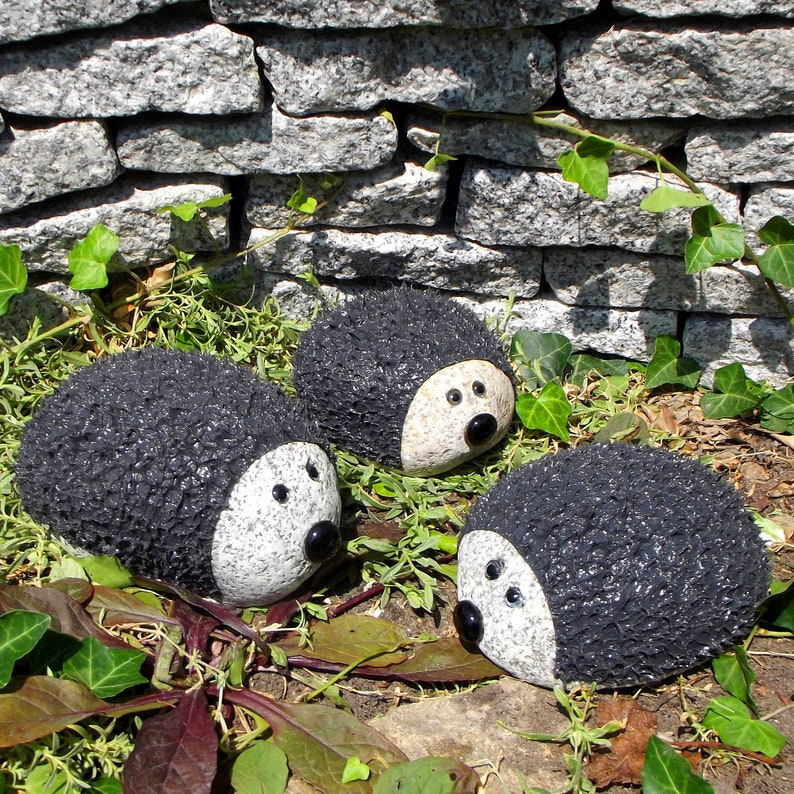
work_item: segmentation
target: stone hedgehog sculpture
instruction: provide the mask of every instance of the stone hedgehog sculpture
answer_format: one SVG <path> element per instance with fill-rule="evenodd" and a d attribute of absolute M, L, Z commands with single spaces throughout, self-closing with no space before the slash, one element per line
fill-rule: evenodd
<path fill-rule="evenodd" d="M 331 440 L 361 456 L 408 473 L 425 475 L 441 473 L 489 449 L 503 437 L 512 419 L 515 398 L 513 374 L 501 344 L 473 312 L 435 293 L 405 288 L 363 294 L 321 314 L 301 340 L 294 358 L 294 379 L 296 387 Z"/>
<path fill-rule="evenodd" d="M 476 644 L 487 657 L 515 676 L 541 686 L 593 681 L 604 687 L 620 687 L 655 682 L 692 667 L 726 649 L 751 628 L 758 605 L 768 592 L 769 565 L 759 533 L 735 489 L 698 463 L 664 450 L 621 444 L 598 444 L 546 457 L 507 474 L 471 511 L 460 541 L 456 623 L 462 638 Z"/>
<path fill-rule="evenodd" d="M 298 403 L 247 370 L 204 354 L 144 349 L 120 353 L 77 371 L 49 397 L 25 429 L 16 466 L 16 478 L 23 503 L 32 517 L 78 550 L 99 555 L 115 555 L 134 572 L 160 579 L 234 605 L 270 603 L 287 595 L 336 552 L 340 542 L 338 526 L 341 505 L 335 470 L 322 434 Z"/>

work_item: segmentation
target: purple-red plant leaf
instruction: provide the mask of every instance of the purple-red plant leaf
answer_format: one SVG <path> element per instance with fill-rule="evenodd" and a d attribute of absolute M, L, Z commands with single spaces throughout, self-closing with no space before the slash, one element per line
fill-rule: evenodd
<path fill-rule="evenodd" d="M 371 791 L 372 781 L 358 781 L 347 784 L 341 782 L 348 759 L 354 756 L 372 769 L 374 775 L 378 775 L 388 767 L 408 760 L 403 752 L 374 729 L 362 723 L 349 712 L 317 704 L 291 704 L 280 702 L 250 690 L 227 690 L 223 691 L 225 701 L 254 712 L 268 722 L 275 742 L 286 754 L 292 772 L 318 788 L 326 794 L 367 794 Z"/>
<path fill-rule="evenodd" d="M 217 769 L 218 736 L 213 722 L 209 715 L 206 695 L 203 688 L 184 693 L 174 710 L 148 719 L 142 725 L 137 735 L 135 748 L 126 763 L 123 772 L 123 791 L 127 794 L 172 794 L 177 791 L 186 794 L 209 794 Z"/>
<path fill-rule="evenodd" d="M 421 683 L 448 683 L 474 681 L 502 676 L 503 671 L 479 653 L 471 653 L 463 647 L 457 637 L 444 637 L 434 642 L 421 644 L 414 648 L 410 657 L 404 662 L 380 668 L 364 665 L 354 668 L 350 673 L 373 678 L 396 679 Z M 338 672 L 343 669 L 344 665 L 311 658 L 302 651 L 288 657 L 290 665 L 328 672 Z"/>
<path fill-rule="evenodd" d="M 105 626 L 113 626 L 142 623 L 159 623 L 171 625 L 179 625 L 179 621 L 174 617 L 166 615 L 164 611 L 155 606 L 145 603 L 131 593 L 113 588 L 95 585 L 93 589 L 93 596 L 86 606 L 87 611 L 93 616 L 95 620 Z"/>
<path fill-rule="evenodd" d="M 203 652 L 207 650 L 210 634 L 221 622 L 218 618 L 199 613 L 183 601 L 176 598 L 171 604 L 169 614 L 178 620 L 183 629 L 185 646 L 188 653 L 196 651 Z"/>
<path fill-rule="evenodd" d="M 292 637 L 278 644 L 288 655 L 294 654 L 344 665 L 366 662 L 369 666 L 382 667 L 404 661 L 408 658 L 408 653 L 401 649 L 412 642 L 403 629 L 390 621 L 365 615 L 345 614 L 327 622 L 316 621 L 311 627 L 309 647 L 300 647 L 297 637 Z"/>
<path fill-rule="evenodd" d="M 127 643 L 103 630 L 77 601 L 58 589 L 46 587 L 9 587 L 0 587 L 0 613 L 18 609 L 46 614 L 52 618 L 51 631 L 72 636 L 77 639 L 93 637 L 109 647 L 126 648 L 130 647 Z"/>
<path fill-rule="evenodd" d="M 83 685 L 73 681 L 47 676 L 30 676 L 15 685 L 14 681 L 0 696 L 0 747 L 9 747 L 43 737 L 92 715 L 103 714 L 117 716 L 160 708 L 181 697 L 181 693 L 159 693 L 143 696 L 121 704 L 108 704 L 91 694 Z"/>
<path fill-rule="evenodd" d="M 236 632 L 242 636 L 253 641 L 259 647 L 263 650 L 268 650 L 266 641 L 234 611 L 217 603 L 204 598 L 184 589 L 161 581 L 135 575 L 134 582 L 143 587 L 175 596 L 191 606 L 200 610 L 217 619 L 219 623 Z"/>
<path fill-rule="evenodd" d="M 93 589 L 92 583 L 83 579 L 69 577 L 52 581 L 46 586 L 49 588 L 59 590 L 69 596 L 81 605 L 85 605 L 92 597 Z"/>

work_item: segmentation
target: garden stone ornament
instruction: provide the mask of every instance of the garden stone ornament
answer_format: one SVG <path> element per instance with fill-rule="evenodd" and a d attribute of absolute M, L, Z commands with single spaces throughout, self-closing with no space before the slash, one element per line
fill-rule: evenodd
<path fill-rule="evenodd" d="M 334 467 L 323 436 L 298 402 L 243 368 L 205 354 L 143 349 L 116 354 L 75 372 L 47 399 L 24 431 L 15 473 L 23 503 L 31 516 L 81 553 L 117 556 L 132 572 L 168 582 L 231 605 L 270 604 L 288 595 L 339 549 L 340 500 Z"/>
<path fill-rule="evenodd" d="M 510 473 L 474 506 L 462 532 L 458 556 L 458 599 L 454 617 L 460 634 L 501 667 L 518 678 L 545 687 L 591 682 L 613 688 L 653 683 L 690 668 L 724 651 L 749 632 L 769 583 L 769 565 L 758 530 L 733 486 L 696 462 L 665 450 L 622 444 L 594 445 L 547 456 Z"/>
<path fill-rule="evenodd" d="M 508 359 L 497 338 L 472 311 L 438 294 L 403 287 L 356 296 L 337 308 L 325 310 L 301 338 L 294 359 L 294 379 L 297 390 L 331 440 L 358 455 L 412 475 L 430 475 L 444 472 L 494 446 L 504 435 L 512 419 L 515 397 L 513 374 Z"/>

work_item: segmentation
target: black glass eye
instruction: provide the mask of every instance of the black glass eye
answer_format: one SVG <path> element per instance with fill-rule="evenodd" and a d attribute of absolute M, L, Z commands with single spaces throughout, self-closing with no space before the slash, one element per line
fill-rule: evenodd
<path fill-rule="evenodd" d="M 451 389 L 447 392 L 446 397 L 447 401 L 452 405 L 456 405 L 462 402 L 462 396 L 461 392 L 457 389 Z"/>
<path fill-rule="evenodd" d="M 501 574 L 502 570 L 502 566 L 500 562 L 496 560 L 492 560 L 486 565 L 485 574 L 487 579 L 492 580 L 498 579 Z"/>
<path fill-rule="evenodd" d="M 508 606 L 513 607 L 517 607 L 522 605 L 524 600 L 521 591 L 516 587 L 509 587 L 505 593 L 505 600 Z"/>
<path fill-rule="evenodd" d="M 278 502 L 282 504 L 288 500 L 289 493 L 289 489 L 285 485 L 281 484 L 277 484 L 273 487 L 272 492 L 273 498 Z"/>
<path fill-rule="evenodd" d="M 479 397 L 485 396 L 486 392 L 486 388 L 485 384 L 479 381 L 474 381 L 472 385 L 472 389 L 475 395 Z"/>
<path fill-rule="evenodd" d="M 307 461 L 306 466 L 306 470 L 311 480 L 317 481 L 321 478 L 318 470 L 316 466 L 311 461 Z"/>

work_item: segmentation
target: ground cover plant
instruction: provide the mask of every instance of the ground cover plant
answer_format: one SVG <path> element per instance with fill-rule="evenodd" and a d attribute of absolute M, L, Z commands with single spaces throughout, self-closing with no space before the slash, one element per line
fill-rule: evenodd
<path fill-rule="evenodd" d="M 501 674 L 489 661 L 462 648 L 448 619 L 455 568 L 456 534 L 471 503 L 509 469 L 556 450 L 559 445 L 607 441 L 659 444 L 695 457 L 734 477 L 773 543 L 775 583 L 751 638 L 712 665 L 662 687 L 616 697 L 587 688 L 553 693 L 570 726 L 560 734 L 536 734 L 510 724 L 502 729 L 559 747 L 572 792 L 642 784 L 645 792 L 713 791 L 703 775 L 728 768 L 748 791 L 786 791 L 785 737 L 769 720 L 791 706 L 791 689 L 777 710 L 758 706 L 764 659 L 791 657 L 794 620 L 791 538 L 792 482 L 789 393 L 750 381 L 734 367 L 719 377 L 713 391 L 699 387 L 697 365 L 681 357 L 677 340 L 660 338 L 647 365 L 574 353 L 568 340 L 558 335 L 521 332 L 509 344 L 520 383 L 516 420 L 506 439 L 487 455 L 440 478 L 405 477 L 338 451 L 338 465 L 345 504 L 345 552 L 294 598 L 268 608 L 238 612 L 130 574 L 109 558 L 77 558 L 25 515 L 15 492 L 12 466 L 23 426 L 42 399 L 80 365 L 131 346 L 148 345 L 200 350 L 239 362 L 290 390 L 290 361 L 303 324 L 282 317 L 272 298 L 259 307 L 239 302 L 246 283 L 221 283 L 189 252 L 175 252 L 174 261 L 140 274 L 112 273 L 115 234 L 99 226 L 69 256 L 74 288 L 84 290 L 88 301 L 55 330 L 33 325 L 27 337 L 0 348 L 0 515 L 3 523 L 0 543 L 0 779 L 5 790 L 32 792 L 284 792 L 290 778 L 301 778 L 325 792 L 475 791 L 481 775 L 455 757 L 412 760 L 365 721 L 393 698 L 395 681 L 415 699 L 440 697 L 491 681 Z M 24 253 L 11 246 L 0 249 L 0 311 L 25 288 Z M 440 630 L 418 630 L 400 614 L 441 615 Z M 299 191 L 291 200 L 293 224 L 319 204 Z M 165 209 L 189 221 L 213 210 L 212 205 L 184 205 Z M 354 681 L 386 683 L 385 695 L 362 697 Z M 675 714 L 675 725 L 657 726 L 654 698 Z"/>

